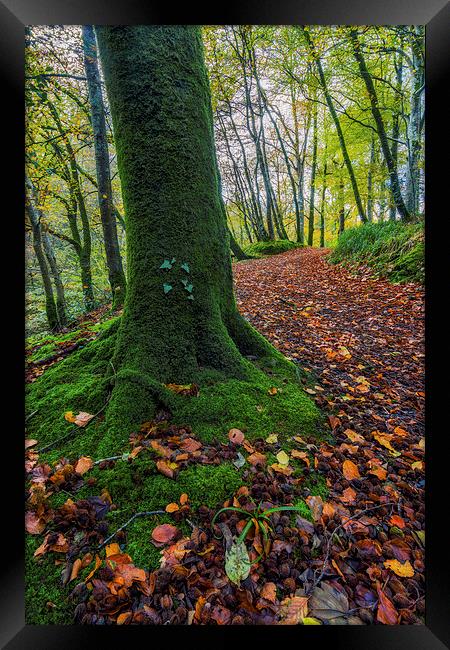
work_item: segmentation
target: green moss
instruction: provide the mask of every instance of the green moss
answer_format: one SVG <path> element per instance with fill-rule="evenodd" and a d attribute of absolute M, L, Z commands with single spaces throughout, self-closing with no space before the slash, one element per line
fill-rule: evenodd
<path fill-rule="evenodd" d="M 56 554 L 47 555 L 38 561 L 33 555 L 38 546 L 42 543 L 42 536 L 35 536 L 27 535 L 25 547 L 25 610 L 26 624 L 39 625 L 53 624 L 58 625 L 73 623 L 73 604 L 69 599 L 70 589 L 62 587 L 61 576 L 64 565 L 55 565 Z"/>
<path fill-rule="evenodd" d="M 305 486 L 309 491 L 311 495 L 316 496 L 320 496 L 325 502 L 329 494 L 329 490 L 327 486 L 325 477 L 321 475 L 314 472 L 308 478 L 305 482 Z"/>
<path fill-rule="evenodd" d="M 244 250 L 246 254 L 256 257 L 260 257 L 282 253 L 302 246 L 300 243 L 287 240 L 275 240 L 277 241 L 256 242 L 247 246 Z"/>

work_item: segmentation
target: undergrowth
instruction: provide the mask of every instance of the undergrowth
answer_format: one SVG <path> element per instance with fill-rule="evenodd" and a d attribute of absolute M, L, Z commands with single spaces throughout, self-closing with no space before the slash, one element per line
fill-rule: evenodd
<path fill-rule="evenodd" d="M 384 223 L 368 223 L 345 231 L 340 236 L 336 247 L 329 257 L 329 261 L 333 263 L 354 264 L 362 264 L 370 266 L 376 274 L 397 283 L 406 282 L 424 283 L 424 230 L 423 223 L 406 224 L 399 222 L 386 222 Z"/>

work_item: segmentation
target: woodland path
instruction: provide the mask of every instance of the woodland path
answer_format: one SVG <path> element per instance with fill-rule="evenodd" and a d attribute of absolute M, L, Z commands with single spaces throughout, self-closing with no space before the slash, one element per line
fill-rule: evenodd
<path fill-rule="evenodd" d="M 366 569 L 372 590 L 379 580 L 390 583 L 394 609 L 383 613 L 378 606 L 377 621 L 387 622 L 384 618 L 395 620 L 394 608 L 398 606 L 401 622 L 417 622 L 416 615 L 423 612 L 424 478 L 424 293 L 422 287 L 413 283 L 398 285 L 372 277 L 369 269 L 358 269 L 358 273 L 326 262 L 329 250 L 304 248 L 263 259 L 240 262 L 234 270 L 238 303 L 241 313 L 284 354 L 301 365 L 313 377 L 313 385 L 307 390 L 328 416 L 335 439 L 335 445 L 322 444 L 314 462 L 317 471 L 326 477 L 329 490 L 327 503 L 347 505 L 350 516 L 366 507 L 369 516 L 365 523 L 377 526 L 377 510 L 370 510 L 384 502 L 395 503 L 389 523 L 400 528 L 402 534 L 397 539 L 383 520 L 384 533 L 361 525 L 361 516 L 354 524 L 348 549 L 331 548 L 330 557 L 334 556 L 332 572 L 341 573 L 360 592 L 356 600 L 361 606 L 372 598 L 361 582 L 361 569 L 348 560 L 348 551 L 354 542 L 361 558 L 379 563 Z M 384 560 L 397 560 L 401 563 L 410 562 L 415 575 L 405 580 L 398 565 L 394 565 L 396 575 L 386 575 L 377 567 Z M 317 521 L 327 522 L 322 503 L 309 502 L 317 507 Z"/>

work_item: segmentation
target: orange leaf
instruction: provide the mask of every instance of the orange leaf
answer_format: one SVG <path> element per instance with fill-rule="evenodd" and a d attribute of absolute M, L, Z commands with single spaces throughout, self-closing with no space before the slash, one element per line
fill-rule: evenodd
<path fill-rule="evenodd" d="M 405 522 L 402 517 L 401 517 L 397 515 L 392 515 L 389 521 L 390 525 L 396 526 L 401 529 L 405 528 Z"/>
<path fill-rule="evenodd" d="M 249 456 L 248 455 L 247 460 L 250 464 L 255 466 L 260 465 L 265 465 L 266 461 L 266 455 L 263 454 L 259 452 L 255 452 Z"/>
<path fill-rule="evenodd" d="M 186 493 L 182 493 L 184 494 L 181 494 L 179 501 L 181 505 L 185 505 L 187 503 L 188 499 L 188 495 Z"/>
<path fill-rule="evenodd" d="M 117 625 L 121 625 L 126 624 L 131 622 L 132 618 L 133 615 L 131 611 L 127 611 L 122 613 L 118 616 L 116 621 Z"/>
<path fill-rule="evenodd" d="M 304 452 L 298 451 L 294 448 L 291 452 L 291 457 L 300 459 L 304 461 L 309 468 L 310 466 L 310 461 L 308 455 Z"/>
<path fill-rule="evenodd" d="M 157 460 L 156 464 L 158 471 L 164 475 L 169 478 L 173 478 L 174 477 L 174 473 L 173 469 L 169 466 L 167 462 L 163 460 Z"/>
<path fill-rule="evenodd" d="M 387 476 L 387 471 L 381 467 L 380 466 L 376 466 L 369 470 L 368 473 L 374 475 L 380 479 L 381 480 L 385 480 Z"/>
<path fill-rule="evenodd" d="M 77 577 L 79 572 L 82 567 L 82 560 L 78 557 L 73 564 L 70 577 L 69 582 L 73 580 Z"/>
<path fill-rule="evenodd" d="M 379 582 L 377 580 L 376 586 L 379 599 L 378 607 L 377 612 L 377 620 L 381 623 L 388 625 L 396 625 L 398 622 L 398 614 L 393 604 L 386 595 L 382 592 L 381 587 Z"/>
<path fill-rule="evenodd" d="M 276 463 L 275 463 L 271 465 L 271 468 L 276 472 L 282 474 L 286 476 L 290 476 L 293 472 L 294 471 L 290 466 L 286 466 Z"/>
<path fill-rule="evenodd" d="M 344 433 L 352 442 L 356 442 L 363 443 L 364 439 L 361 435 L 354 431 L 350 429 L 345 429 Z"/>
<path fill-rule="evenodd" d="M 357 466 L 353 462 L 349 460 L 345 460 L 343 464 L 343 471 L 344 477 L 348 480 L 352 480 L 358 478 L 360 478 L 360 474 Z"/>
<path fill-rule="evenodd" d="M 271 582 L 266 582 L 263 586 L 260 594 L 262 598 L 264 598 L 269 601 L 273 603 L 275 603 L 276 599 L 276 587 L 275 583 Z"/>
<path fill-rule="evenodd" d="M 166 511 L 166 512 L 170 513 L 178 511 L 180 509 L 178 504 L 173 502 L 173 503 L 168 504 L 165 509 Z"/>
<path fill-rule="evenodd" d="M 294 596 L 291 598 L 287 598 L 282 601 L 280 610 L 281 618 L 279 624 L 284 625 L 295 625 L 299 624 L 301 620 L 307 616 L 308 610 L 308 597 Z"/>
<path fill-rule="evenodd" d="M 71 423 L 74 423 L 76 419 L 72 411 L 67 411 L 69 412 L 65 412 L 64 415 L 65 420 Z"/>
<path fill-rule="evenodd" d="M 85 579 L 85 583 L 89 582 L 89 581 L 93 576 L 102 563 L 102 561 L 98 555 L 96 555 L 95 558 L 95 566 Z"/>
<path fill-rule="evenodd" d="M 356 492 L 353 488 L 349 487 L 343 491 L 343 494 L 341 498 L 341 501 L 345 503 L 354 503 L 355 501 L 356 496 Z"/>
<path fill-rule="evenodd" d="M 119 544 L 115 543 L 112 543 L 106 546 L 106 557 L 109 558 L 110 556 L 120 554 L 121 552 Z"/>
<path fill-rule="evenodd" d="M 92 468 L 94 463 L 90 457 L 89 457 L 84 456 L 80 457 L 75 466 L 75 472 L 78 474 L 82 475 L 84 474 Z"/>
<path fill-rule="evenodd" d="M 272 387 L 268 389 L 268 393 L 269 395 L 273 395 L 277 394 L 278 391 L 276 387 Z"/>
<path fill-rule="evenodd" d="M 394 434 L 401 437 L 404 437 L 408 435 L 408 432 L 399 426 L 396 426 L 394 430 Z"/>

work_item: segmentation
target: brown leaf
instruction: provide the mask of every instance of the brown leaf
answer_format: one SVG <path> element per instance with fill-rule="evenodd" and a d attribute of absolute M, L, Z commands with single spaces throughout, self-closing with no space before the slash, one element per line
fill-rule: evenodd
<path fill-rule="evenodd" d="M 45 520 L 38 516 L 35 512 L 31 511 L 27 511 L 25 515 L 25 527 L 27 532 L 34 535 L 42 533 L 45 528 L 46 523 Z"/>
<path fill-rule="evenodd" d="M 82 567 L 82 560 L 78 557 L 74 562 L 71 571 L 69 582 L 75 579 L 78 575 Z"/>
<path fill-rule="evenodd" d="M 25 449 L 27 449 L 37 444 L 38 441 L 34 439 L 25 439 Z"/>
<path fill-rule="evenodd" d="M 152 532 L 152 540 L 158 544 L 164 545 L 174 541 L 179 532 L 178 528 L 170 524 L 161 524 L 155 528 Z"/>
<path fill-rule="evenodd" d="M 295 596 L 285 599 L 281 602 L 280 617 L 279 625 L 297 625 L 307 616 L 308 610 L 308 598 L 301 596 Z"/>
<path fill-rule="evenodd" d="M 79 412 L 78 414 L 73 421 L 74 423 L 80 427 L 85 427 L 89 421 L 93 419 L 94 415 L 84 412 Z"/>
<path fill-rule="evenodd" d="M 163 460 L 159 460 L 156 462 L 156 466 L 159 472 L 169 478 L 173 478 L 174 476 L 174 472 L 173 468 L 165 461 Z M 175 463 L 171 463 L 171 465 L 175 465 L 176 468 L 177 466 Z"/>
<path fill-rule="evenodd" d="M 271 582 L 266 582 L 263 586 L 260 593 L 261 597 L 273 603 L 275 603 L 276 599 L 276 587 L 275 583 Z"/>
<path fill-rule="evenodd" d="M 229 440 L 234 444 L 239 445 L 243 443 L 245 437 L 243 433 L 243 432 L 238 429 L 234 428 L 233 428 L 229 431 L 228 436 Z"/>

